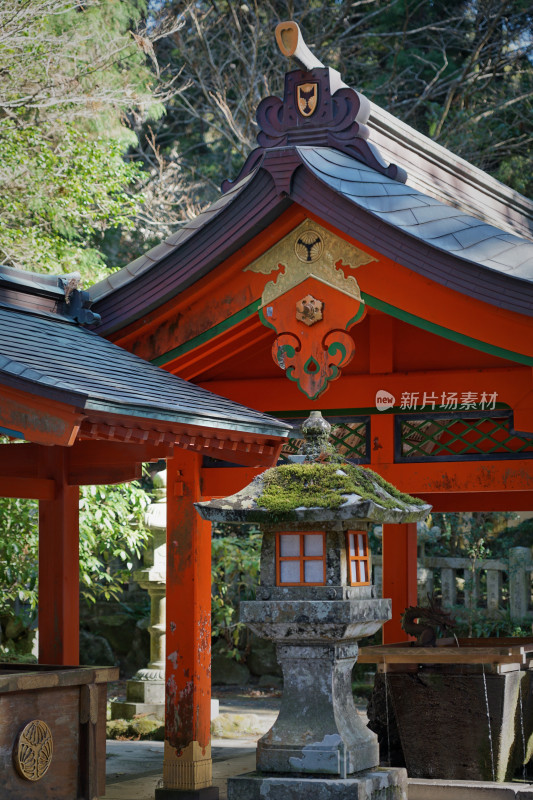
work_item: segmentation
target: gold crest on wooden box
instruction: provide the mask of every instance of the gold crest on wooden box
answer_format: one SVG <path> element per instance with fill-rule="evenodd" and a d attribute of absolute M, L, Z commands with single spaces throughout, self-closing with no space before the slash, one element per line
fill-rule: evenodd
<path fill-rule="evenodd" d="M 302 116 L 307 117 L 311 116 L 316 111 L 318 100 L 318 82 L 307 82 L 296 86 L 296 96 L 298 109 Z"/>
<path fill-rule="evenodd" d="M 18 735 L 15 744 L 13 752 L 13 759 L 16 770 L 22 778 L 34 782 L 39 781 L 46 773 L 51 765 L 53 754 L 53 740 L 51 731 L 48 725 L 41 720 L 35 719 L 25 725 Z"/>

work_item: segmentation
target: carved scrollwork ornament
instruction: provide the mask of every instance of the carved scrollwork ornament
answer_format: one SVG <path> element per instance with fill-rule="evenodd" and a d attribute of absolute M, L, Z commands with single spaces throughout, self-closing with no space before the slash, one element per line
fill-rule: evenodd
<path fill-rule="evenodd" d="M 35 719 L 28 723 L 19 731 L 13 749 L 13 761 L 18 774 L 24 779 L 34 782 L 41 780 L 49 769 L 53 756 L 53 740 L 52 733 L 48 725 L 43 720 Z"/>

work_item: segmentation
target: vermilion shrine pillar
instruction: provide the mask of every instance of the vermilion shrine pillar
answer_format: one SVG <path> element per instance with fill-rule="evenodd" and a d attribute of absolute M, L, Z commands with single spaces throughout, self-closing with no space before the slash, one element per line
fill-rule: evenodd
<path fill-rule="evenodd" d="M 67 447 L 42 447 L 42 477 L 55 480 L 55 499 L 39 501 L 39 663 L 62 665 L 77 665 L 79 661 L 79 487 L 68 485 L 67 460 Z"/>
<path fill-rule="evenodd" d="M 173 458 L 167 460 L 167 567 L 166 590 L 166 695 L 164 764 L 163 777 L 164 787 L 156 790 L 156 800 L 175 798 L 206 800 L 218 800 L 218 789 L 212 786 L 212 768 L 210 739 L 211 663 L 211 525 L 200 518 L 193 505 L 200 498 L 201 454 L 179 450 Z"/>
<path fill-rule="evenodd" d="M 409 640 L 410 638 L 403 630 L 401 626 L 401 614 L 406 607 L 417 605 L 417 523 L 406 523 L 404 524 L 384 524 L 382 537 L 383 559 L 383 597 L 391 598 L 393 616 L 383 627 L 383 644 Z"/>

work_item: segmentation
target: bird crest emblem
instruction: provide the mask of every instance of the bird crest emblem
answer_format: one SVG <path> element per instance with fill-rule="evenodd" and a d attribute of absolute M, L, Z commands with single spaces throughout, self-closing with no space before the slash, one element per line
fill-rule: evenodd
<path fill-rule="evenodd" d="M 296 88 L 296 96 L 298 109 L 302 116 L 307 117 L 311 116 L 316 111 L 318 100 L 318 82 L 307 82 L 309 83 L 298 84 Z"/>

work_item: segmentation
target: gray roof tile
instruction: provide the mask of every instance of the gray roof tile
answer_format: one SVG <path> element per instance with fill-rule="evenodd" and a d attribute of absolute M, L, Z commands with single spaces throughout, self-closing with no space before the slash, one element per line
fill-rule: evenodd
<path fill-rule="evenodd" d="M 443 236 L 455 235 L 457 239 L 457 234 L 469 228 L 461 218 L 456 217 L 446 217 L 442 219 L 436 219 L 419 224 L 415 226 L 402 226 L 407 232 L 425 240 L 433 240 Z M 458 243 L 461 244 L 458 238 Z"/>
<path fill-rule="evenodd" d="M 495 262 L 511 266 L 518 266 L 515 262 L 516 247 L 507 242 L 501 241 L 496 237 L 491 237 L 464 248 L 462 255 L 471 260 L 483 262 L 488 259 Z M 533 244 L 531 247 L 533 253 Z"/>
<path fill-rule="evenodd" d="M 379 183 L 365 182 L 358 183 L 347 180 L 341 180 L 339 188 L 342 193 L 349 196 L 355 196 L 363 198 L 367 197 L 370 198 L 382 196 L 386 196 L 387 194 L 383 186 Z"/>
<path fill-rule="evenodd" d="M 407 209 L 411 209 L 417 220 L 420 221 L 418 218 L 418 212 L 424 210 L 425 205 L 423 200 L 406 196 L 393 196 L 387 194 L 373 198 L 366 198 L 366 202 L 365 207 L 369 210 L 384 213 Z"/>
<path fill-rule="evenodd" d="M 500 232 L 498 229 L 480 222 L 478 225 L 472 225 L 464 230 L 456 232 L 455 235 L 460 244 L 466 248 L 493 237 L 496 236 L 500 242 L 508 244 L 511 248 L 513 244 L 512 242 L 506 242 L 499 236 Z"/>
<path fill-rule="evenodd" d="M 116 413 L 241 431 L 248 431 L 270 435 L 284 435 L 287 425 L 267 415 L 247 408 L 185 381 L 149 363 L 92 332 L 70 322 L 0 305 L 0 384 L 2 375 L 16 375 L 37 385 L 57 388 L 79 396 L 81 408 L 107 408 Z"/>
<path fill-rule="evenodd" d="M 342 153 L 328 148 L 298 147 L 301 157 L 318 178 L 342 193 L 353 203 L 367 210 L 383 221 L 400 229 L 414 237 L 426 241 L 432 246 L 452 253 L 474 263 L 502 272 L 512 272 L 513 276 L 533 282 L 533 242 L 505 232 L 470 215 L 426 195 L 411 187 L 393 180 L 377 173 L 369 167 Z M 387 196 L 402 198 L 401 211 L 391 211 L 389 206 L 367 199 L 377 196 L 380 184 Z M 334 177 L 328 177 L 328 168 L 334 173 Z M 369 173 L 373 173 L 371 185 L 369 181 Z M 339 174 L 343 175 L 339 190 Z"/>
<path fill-rule="evenodd" d="M 435 217 L 435 209 L 431 205 L 425 204 L 421 207 L 416 207 L 421 204 L 416 202 L 419 198 L 410 195 L 407 197 L 403 197 L 404 201 L 410 201 L 413 205 L 413 212 L 417 222 L 421 224 L 433 221 Z M 448 218 L 457 217 L 458 213 L 457 208 L 447 207 L 442 207 L 440 214 L 440 219 Z"/>

